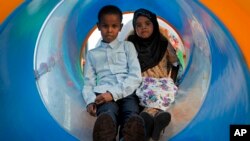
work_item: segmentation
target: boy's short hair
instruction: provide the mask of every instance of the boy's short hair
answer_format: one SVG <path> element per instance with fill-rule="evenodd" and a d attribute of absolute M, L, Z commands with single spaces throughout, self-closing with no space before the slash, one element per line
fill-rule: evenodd
<path fill-rule="evenodd" d="M 102 17 L 103 16 L 109 14 L 117 14 L 119 16 L 121 23 L 122 21 L 122 14 L 121 10 L 117 7 L 113 5 L 107 5 L 103 7 L 102 7 L 99 12 L 98 15 L 98 22 L 100 22 Z"/>

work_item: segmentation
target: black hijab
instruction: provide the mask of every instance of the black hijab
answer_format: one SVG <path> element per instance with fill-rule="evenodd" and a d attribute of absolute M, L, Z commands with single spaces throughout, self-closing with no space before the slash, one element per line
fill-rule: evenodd
<path fill-rule="evenodd" d="M 160 33 L 159 26 L 157 19 L 156 14 L 153 13 L 145 9 L 137 9 L 134 14 L 133 21 L 134 35 L 130 35 L 128 38 L 129 41 L 133 42 L 138 53 L 138 58 L 140 63 L 141 69 L 142 72 L 146 71 L 146 70 L 155 66 L 161 61 L 166 51 L 168 44 L 168 42 L 166 38 Z M 153 24 L 154 29 L 152 34 L 149 38 L 145 39 L 138 37 L 135 30 L 136 22 L 136 21 L 139 16 L 144 16 L 148 18 Z"/>

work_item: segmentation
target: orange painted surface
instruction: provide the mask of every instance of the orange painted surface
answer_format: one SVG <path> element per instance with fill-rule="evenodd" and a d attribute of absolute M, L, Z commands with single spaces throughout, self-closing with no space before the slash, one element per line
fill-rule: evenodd
<path fill-rule="evenodd" d="M 0 0 L 0 24 L 2 24 L 7 17 L 23 2 L 25 1 L 22 0 Z"/>
<path fill-rule="evenodd" d="M 244 55 L 244 57 L 248 65 L 248 68 L 250 68 L 250 37 L 249 39 L 250 33 L 250 0 L 201 0 L 201 4 L 202 3 L 216 15 L 223 23 L 228 29 L 231 33 L 239 45 Z"/>

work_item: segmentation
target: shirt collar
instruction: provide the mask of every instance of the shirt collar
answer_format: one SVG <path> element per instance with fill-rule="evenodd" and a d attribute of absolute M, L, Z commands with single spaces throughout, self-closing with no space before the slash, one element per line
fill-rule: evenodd
<path fill-rule="evenodd" d="M 117 47 L 118 41 L 119 43 L 118 39 L 115 39 L 115 40 L 109 43 L 101 42 L 101 46 L 106 46 L 104 47 L 109 46 L 112 48 L 113 48 Z"/>

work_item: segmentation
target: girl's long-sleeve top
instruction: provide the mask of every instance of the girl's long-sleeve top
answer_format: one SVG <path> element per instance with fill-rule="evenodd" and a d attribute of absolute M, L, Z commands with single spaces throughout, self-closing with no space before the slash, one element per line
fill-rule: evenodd
<path fill-rule="evenodd" d="M 125 41 L 118 41 L 117 39 L 112 42 L 108 44 L 107 43 L 101 42 L 99 46 L 87 52 L 86 61 L 84 68 L 84 84 L 82 92 L 85 101 L 87 105 L 94 102 L 96 97 L 95 93 L 103 93 L 107 91 L 111 93 L 115 101 L 125 97 L 133 93 L 139 86 L 142 80 L 140 65 L 137 57 L 137 53 L 134 46 L 131 42 Z"/>

